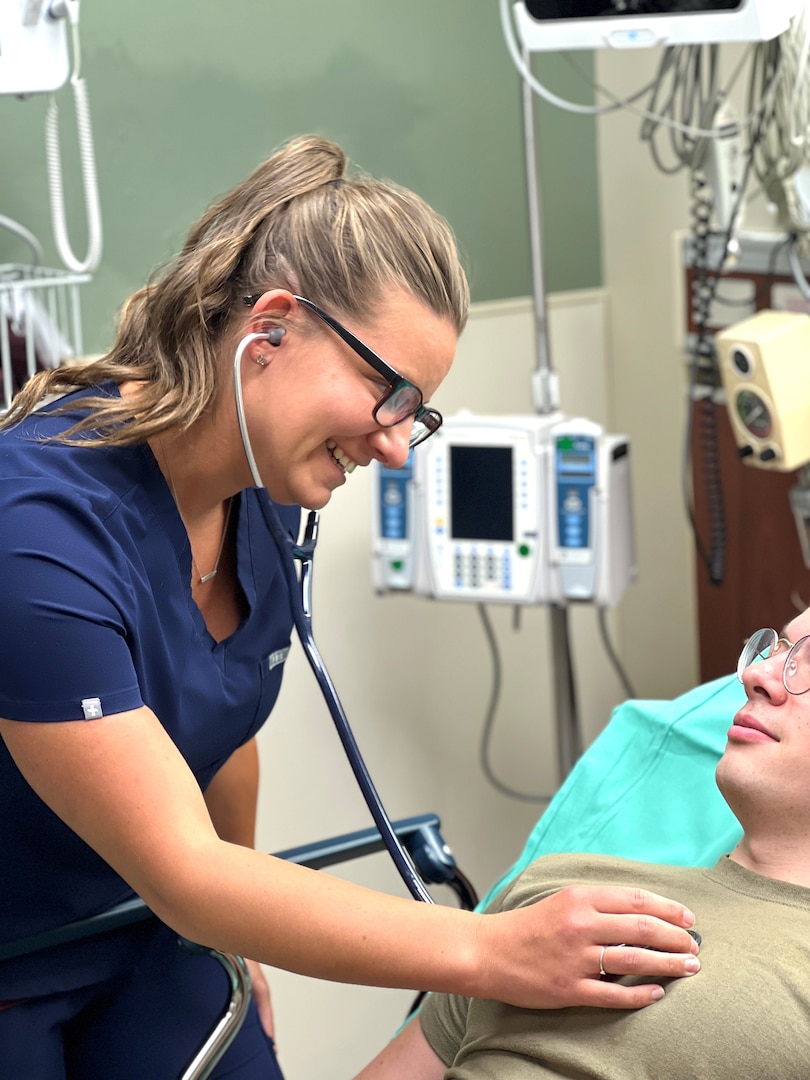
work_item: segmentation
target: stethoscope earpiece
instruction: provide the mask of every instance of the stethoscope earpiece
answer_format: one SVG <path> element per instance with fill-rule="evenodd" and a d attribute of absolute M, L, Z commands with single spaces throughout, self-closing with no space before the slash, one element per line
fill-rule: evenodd
<path fill-rule="evenodd" d="M 266 339 L 271 346 L 278 347 L 286 333 L 285 329 L 281 327 L 273 327 L 264 334 L 260 335 L 262 338 Z M 269 362 L 268 356 L 264 354 L 258 354 L 255 359 L 256 363 L 263 367 L 267 366 Z"/>

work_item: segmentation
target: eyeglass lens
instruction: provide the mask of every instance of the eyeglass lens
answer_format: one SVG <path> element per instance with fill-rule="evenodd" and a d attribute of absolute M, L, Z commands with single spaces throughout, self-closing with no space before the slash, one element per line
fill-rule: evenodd
<path fill-rule="evenodd" d="M 806 693 L 810 688 L 810 637 L 803 637 L 793 646 L 772 629 L 766 628 L 757 631 L 745 644 L 739 658 L 737 669 L 738 678 L 742 681 L 743 673 L 751 664 L 768 659 L 779 653 L 784 653 L 786 662 L 783 673 L 783 680 L 785 687 L 791 694 L 798 695 Z"/>
<path fill-rule="evenodd" d="M 422 403 L 422 396 L 418 388 L 405 382 L 401 383 L 393 387 L 390 392 L 386 394 L 379 404 L 377 411 L 377 421 L 384 426 L 393 426 L 402 421 L 409 416 L 415 414 Z"/>

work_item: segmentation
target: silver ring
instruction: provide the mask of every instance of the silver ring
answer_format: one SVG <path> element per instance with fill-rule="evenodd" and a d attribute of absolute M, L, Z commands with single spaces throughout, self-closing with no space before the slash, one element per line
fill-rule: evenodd
<path fill-rule="evenodd" d="M 602 946 L 600 951 L 599 964 L 599 974 L 601 978 L 607 975 L 607 973 L 604 967 L 604 959 L 607 946 Z"/>

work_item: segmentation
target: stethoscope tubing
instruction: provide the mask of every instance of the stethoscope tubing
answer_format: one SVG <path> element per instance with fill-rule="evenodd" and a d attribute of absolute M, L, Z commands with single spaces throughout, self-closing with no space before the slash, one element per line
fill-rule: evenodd
<path fill-rule="evenodd" d="M 251 333 L 241 339 L 234 354 L 233 375 L 235 404 L 241 439 L 253 482 L 258 491 L 260 508 L 268 529 L 276 545 L 289 594 L 291 612 L 298 636 L 335 726 L 356 781 L 385 846 L 401 877 L 414 899 L 428 903 L 434 902 L 424 883 L 415 868 L 410 856 L 398 838 L 373 782 L 358 746 L 339 696 L 316 644 L 312 630 L 312 569 L 319 519 L 316 511 L 310 511 L 303 543 L 299 544 L 285 529 L 262 481 L 253 452 L 245 414 L 241 375 L 241 364 L 245 349 L 254 341 L 268 338 L 265 333 Z M 300 580 L 295 565 L 296 559 L 302 564 Z"/>

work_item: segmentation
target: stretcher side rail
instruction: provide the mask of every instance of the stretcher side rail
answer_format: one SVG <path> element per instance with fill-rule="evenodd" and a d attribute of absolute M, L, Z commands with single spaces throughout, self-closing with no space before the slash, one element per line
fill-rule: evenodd
<path fill-rule="evenodd" d="M 190 950 L 208 953 L 224 967 L 230 983 L 231 993 L 228 1005 L 182 1075 L 181 1080 L 206 1080 L 240 1029 L 250 1002 L 250 982 L 244 962 L 241 957 L 200 946 L 180 937 L 181 944 Z M 0 961 L 43 952 L 61 945 L 94 937 L 156 917 L 142 899 L 133 898 L 95 915 L 0 946 Z M 393 828 L 424 880 L 430 884 L 449 884 L 462 899 L 466 881 L 457 869 L 452 852 L 441 836 L 439 818 L 433 813 L 392 822 Z M 381 851 L 385 844 L 378 830 L 374 827 L 278 852 L 275 857 L 314 869 L 321 869 Z"/>

